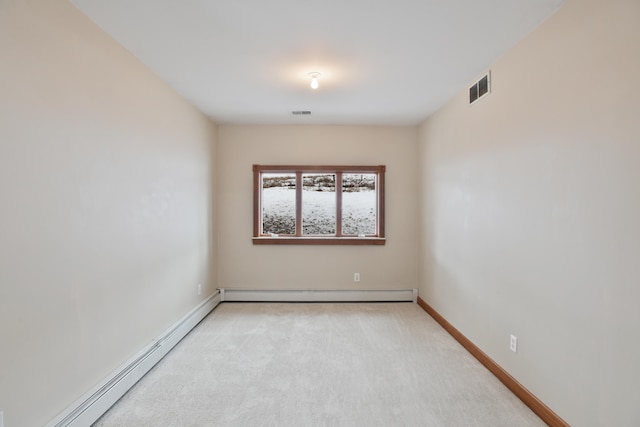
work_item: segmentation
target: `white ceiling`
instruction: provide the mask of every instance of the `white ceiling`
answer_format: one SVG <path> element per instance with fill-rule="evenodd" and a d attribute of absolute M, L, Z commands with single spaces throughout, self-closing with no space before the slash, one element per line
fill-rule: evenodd
<path fill-rule="evenodd" d="M 497 59 L 558 8 L 565 0 L 203 0 L 71 0 L 72 3 L 184 97 L 217 123 L 285 123 L 413 125 L 417 124 L 470 84 Z M 310 89 L 308 72 L 321 72 L 319 90 Z M 291 110 L 311 110 L 312 116 L 292 116 Z"/>

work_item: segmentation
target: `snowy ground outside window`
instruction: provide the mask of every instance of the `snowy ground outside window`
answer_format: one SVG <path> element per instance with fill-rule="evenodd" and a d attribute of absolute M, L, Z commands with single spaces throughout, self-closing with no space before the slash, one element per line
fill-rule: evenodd
<path fill-rule="evenodd" d="M 353 176 L 349 175 L 343 180 L 342 235 L 374 235 L 376 231 L 376 205 L 375 176 L 371 174 L 367 175 L 358 174 Z M 291 182 L 289 177 L 278 180 L 271 176 L 265 178 L 262 193 L 263 223 L 263 232 L 267 234 L 290 235 L 295 234 L 295 184 Z M 303 235 L 335 235 L 336 214 L 335 203 L 335 187 L 326 176 L 315 177 L 316 185 L 308 184 L 311 180 L 305 180 L 303 195 Z"/>

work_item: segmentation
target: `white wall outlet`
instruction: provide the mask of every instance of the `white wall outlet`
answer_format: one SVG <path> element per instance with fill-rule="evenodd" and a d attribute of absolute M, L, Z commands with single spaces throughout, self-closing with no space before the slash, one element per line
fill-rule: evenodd
<path fill-rule="evenodd" d="M 0 411 L 0 427 L 4 427 L 4 415 L 3 411 Z"/>
<path fill-rule="evenodd" d="M 517 337 L 513 335 L 510 335 L 510 350 L 515 353 L 516 351 L 517 353 Z"/>
<path fill-rule="evenodd" d="M 198 284 L 197 289 L 197 294 L 200 295 L 202 294 L 202 284 Z"/>
<path fill-rule="evenodd" d="M 354 273 L 354 282 L 360 282 L 360 273 Z"/>

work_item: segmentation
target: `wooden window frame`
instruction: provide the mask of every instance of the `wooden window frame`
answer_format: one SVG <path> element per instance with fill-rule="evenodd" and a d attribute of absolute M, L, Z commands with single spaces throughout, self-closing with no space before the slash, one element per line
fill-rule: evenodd
<path fill-rule="evenodd" d="M 369 166 L 314 166 L 292 165 L 253 165 L 254 195 L 253 244 L 316 245 L 385 245 L 385 173 L 386 169 L 385 165 Z M 261 203 L 262 189 L 262 173 L 287 173 L 296 174 L 296 236 L 290 236 L 274 237 L 270 235 L 260 233 L 262 229 L 262 207 Z M 362 237 L 348 235 L 342 236 L 342 175 L 346 173 L 363 173 L 376 174 L 376 193 L 377 197 L 376 228 L 376 234 Z M 303 173 L 336 173 L 336 235 L 326 236 L 302 236 L 302 177 Z"/>

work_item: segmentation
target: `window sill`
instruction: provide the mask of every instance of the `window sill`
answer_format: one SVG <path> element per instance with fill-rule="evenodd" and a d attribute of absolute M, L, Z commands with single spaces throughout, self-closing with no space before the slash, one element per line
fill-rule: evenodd
<path fill-rule="evenodd" d="M 358 237 L 253 237 L 252 241 L 254 245 L 385 245 L 386 242 L 386 238 L 370 237 L 366 237 L 362 238 Z"/>

